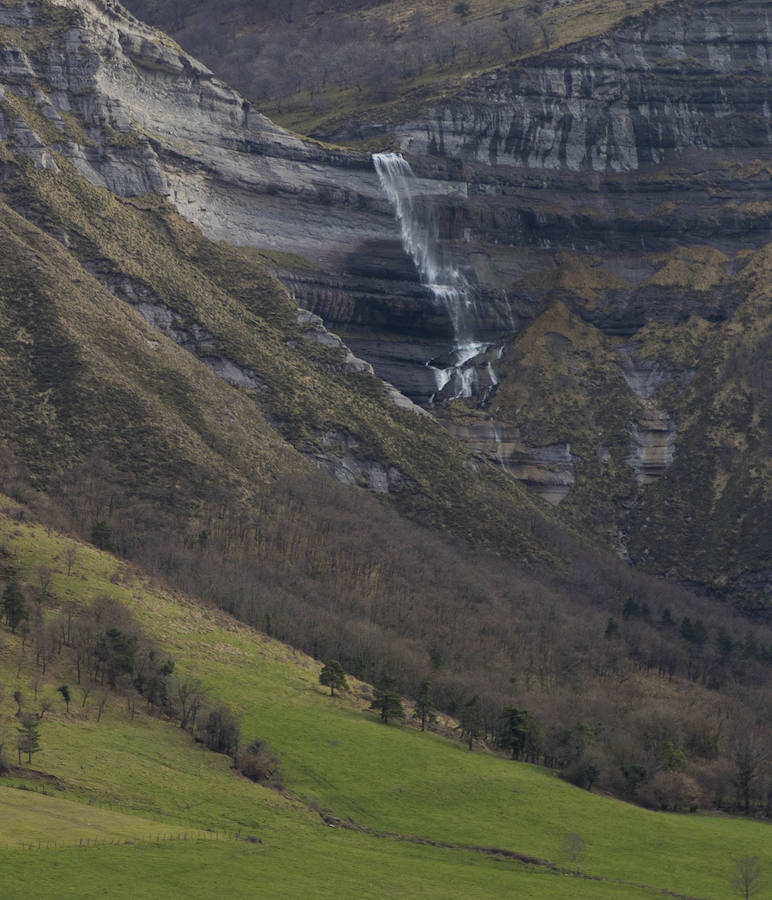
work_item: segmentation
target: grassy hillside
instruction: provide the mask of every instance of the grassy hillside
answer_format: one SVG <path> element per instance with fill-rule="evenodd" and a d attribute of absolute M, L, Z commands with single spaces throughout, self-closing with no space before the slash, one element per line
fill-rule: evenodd
<path fill-rule="evenodd" d="M 232 896 L 250 896 L 257 877 L 267 896 L 292 896 L 311 887 L 321 896 L 382 896 L 404 891 L 411 896 L 656 897 L 663 889 L 692 897 L 720 896 L 728 887 L 735 857 L 760 855 L 765 867 L 772 866 L 766 825 L 749 821 L 650 812 L 566 785 L 547 771 L 482 752 L 468 753 L 459 742 L 402 725 L 383 726 L 366 708 L 367 686 L 354 681 L 352 695 L 333 699 L 317 684 L 320 664 L 208 607 L 145 578 L 108 555 L 81 544 L 69 577 L 64 558 L 71 541 L 20 518 L 8 503 L 0 522 L 4 554 L 24 573 L 53 570 L 43 617 L 50 622 L 66 602 L 76 615 L 97 597 L 112 596 L 174 657 L 176 677 L 196 676 L 238 712 L 244 738 L 266 737 L 282 759 L 284 790 L 280 793 L 237 776 L 226 757 L 206 750 L 173 722 L 145 712 L 141 701 L 131 717 L 124 698 L 112 693 L 98 722 L 94 685 L 83 706 L 75 688 L 71 646 L 52 654 L 45 676 L 20 637 L 3 628 L 0 661 L 3 689 L 0 728 L 8 744 L 16 725 L 13 691 L 22 690 L 27 710 L 36 710 L 46 696 L 55 701 L 40 723 L 41 746 L 32 763 L 7 771 L 0 789 L 0 844 L 6 888 L 14 898 L 32 890 L 39 896 L 95 896 L 108 882 L 111 896 L 209 895 L 216 881 L 226 879 Z M 566 859 L 562 844 L 570 832 L 585 842 L 580 861 Z M 74 697 L 68 713 L 54 690 L 64 681 L 72 684 Z M 18 842 L 55 841 L 57 848 L 21 849 Z M 540 866 L 517 861 L 517 853 L 544 861 Z M 33 790 L 8 792 L 14 784 Z"/>

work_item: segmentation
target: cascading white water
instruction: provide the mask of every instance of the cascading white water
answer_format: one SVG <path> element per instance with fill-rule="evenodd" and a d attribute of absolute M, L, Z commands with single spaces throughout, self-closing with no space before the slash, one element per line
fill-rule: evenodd
<path fill-rule="evenodd" d="M 382 187 L 393 206 L 400 225 L 403 247 L 415 264 L 424 285 L 430 292 L 435 303 L 444 305 L 453 327 L 454 343 L 449 358 L 450 365 L 445 367 L 433 366 L 431 360 L 426 364 L 434 373 L 437 393 L 452 381 L 456 397 L 471 397 L 475 389 L 477 376 L 473 368 L 463 365 L 486 348 L 486 344 L 475 339 L 474 328 L 476 310 L 473 287 L 445 253 L 438 236 L 436 221 L 420 202 L 414 190 L 415 176 L 409 164 L 401 155 L 393 153 L 378 153 L 372 157 Z"/>

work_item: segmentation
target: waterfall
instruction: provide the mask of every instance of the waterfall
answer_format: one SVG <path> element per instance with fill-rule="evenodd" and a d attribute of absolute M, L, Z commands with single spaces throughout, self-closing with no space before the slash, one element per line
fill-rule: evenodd
<path fill-rule="evenodd" d="M 491 423 L 496 447 L 496 454 L 499 464 L 503 470 L 509 474 L 511 474 L 505 457 L 502 451 L 502 440 L 499 428 L 493 419 L 491 419 Z"/>
<path fill-rule="evenodd" d="M 426 210 L 414 190 L 415 176 L 409 164 L 401 155 L 393 153 L 378 153 L 372 157 L 383 190 L 394 208 L 400 227 L 403 247 L 415 264 L 423 284 L 429 291 L 435 304 L 445 307 L 453 329 L 454 343 L 449 356 L 450 365 L 443 367 L 435 366 L 430 359 L 426 366 L 433 371 L 437 392 L 453 381 L 454 397 L 470 397 L 475 391 L 477 376 L 473 368 L 463 366 L 488 346 L 475 338 L 474 326 L 477 313 L 472 286 L 446 253 L 439 239 L 436 221 Z"/>

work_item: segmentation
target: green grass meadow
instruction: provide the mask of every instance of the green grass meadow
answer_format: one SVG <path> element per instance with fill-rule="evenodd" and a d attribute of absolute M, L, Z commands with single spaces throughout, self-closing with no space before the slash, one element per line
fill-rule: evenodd
<path fill-rule="evenodd" d="M 84 699 L 75 685 L 73 667 L 60 656 L 41 678 L 29 645 L 23 655 L 20 638 L 3 629 L 0 639 L 0 731 L 10 747 L 15 727 L 13 692 L 49 697 L 54 703 L 40 725 L 41 748 L 27 774 L 15 769 L 0 786 L 0 849 L 4 897 L 211 897 L 220 889 L 235 897 L 298 897 L 309 891 L 320 897 L 645 897 L 667 892 L 701 898 L 729 896 L 734 858 L 758 855 L 772 884 L 772 832 L 764 823 L 713 816 L 656 813 L 575 788 L 544 769 L 511 761 L 402 724 L 382 725 L 366 707 L 366 686 L 352 681 L 350 695 L 332 698 L 318 683 L 319 663 L 191 599 L 144 578 L 106 554 L 81 544 L 70 577 L 62 560 L 71 541 L 35 525 L 1 515 L 0 541 L 25 574 L 46 565 L 55 570 L 52 593 L 84 604 L 103 594 L 118 598 L 175 659 L 175 674 L 198 677 L 241 715 L 243 741 L 264 737 L 282 759 L 283 792 L 256 785 L 235 773 L 226 757 L 207 751 L 176 724 L 147 714 L 140 702 L 132 720 L 121 697 L 111 696 L 99 723 L 93 695 Z M 579 834 L 585 846 L 576 874 L 559 849 L 567 833 Z M 556 865 L 556 869 L 525 864 L 491 848 L 534 857 Z M 68 714 L 55 689 L 63 681 L 71 683 L 73 697 Z"/>

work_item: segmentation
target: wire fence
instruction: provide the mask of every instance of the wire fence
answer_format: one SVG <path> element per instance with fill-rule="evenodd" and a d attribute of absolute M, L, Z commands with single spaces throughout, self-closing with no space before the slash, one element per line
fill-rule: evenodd
<path fill-rule="evenodd" d="M 90 848 L 187 841 L 207 841 L 212 842 L 241 841 L 253 844 L 262 844 L 261 839 L 256 835 L 215 831 L 195 830 L 180 832 L 160 832 L 128 837 L 100 838 L 83 837 L 79 839 L 53 840 L 40 839 L 11 842 L 0 842 L 0 850 L 37 850 Z"/>

